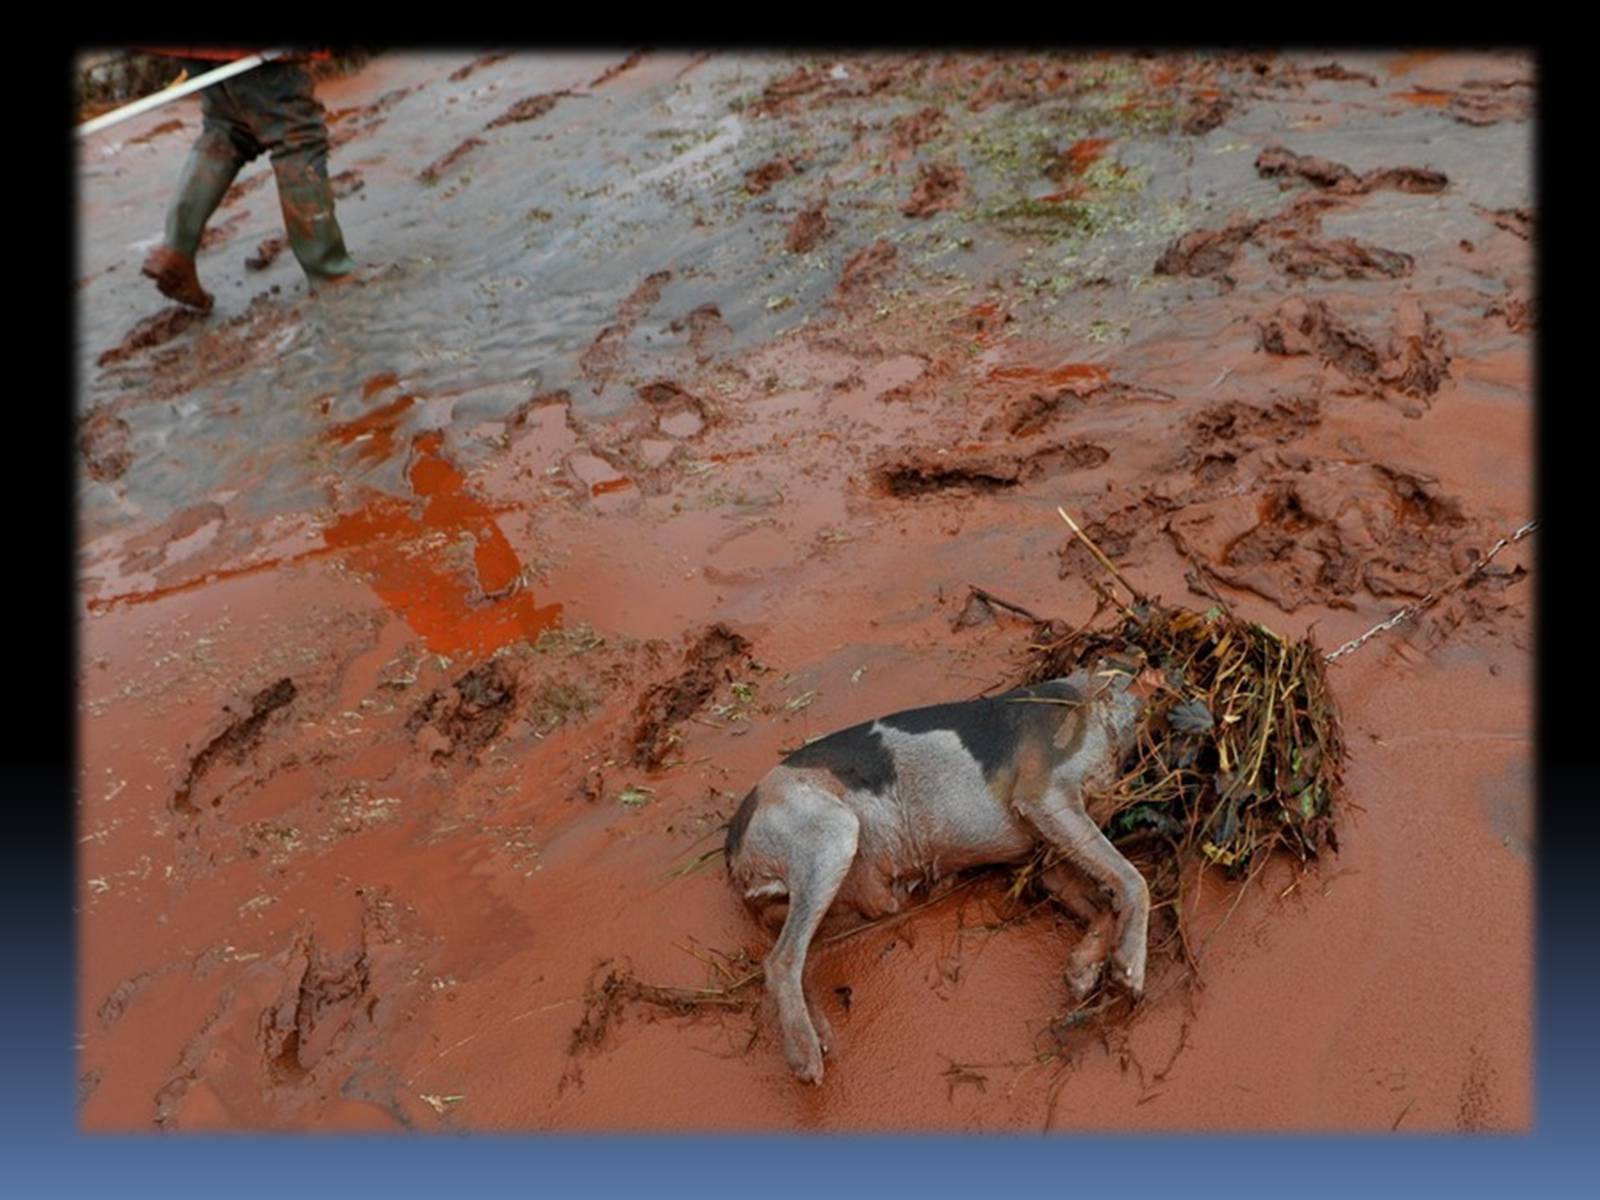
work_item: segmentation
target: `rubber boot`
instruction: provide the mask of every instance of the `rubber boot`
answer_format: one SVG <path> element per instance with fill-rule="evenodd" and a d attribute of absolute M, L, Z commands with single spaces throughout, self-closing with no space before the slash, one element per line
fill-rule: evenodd
<path fill-rule="evenodd" d="M 226 130 L 208 121 L 186 160 L 173 201 L 167 212 L 163 246 L 154 249 L 144 263 L 143 273 L 155 280 L 160 291 L 170 298 L 199 309 L 210 310 L 214 298 L 201 287 L 195 268 L 195 259 L 206 224 L 247 159 Z"/>
<path fill-rule="evenodd" d="M 349 274 L 356 267 L 347 250 L 335 212 L 333 196 L 327 170 L 327 146 L 325 136 L 307 141 L 291 141 L 274 149 L 272 156 L 285 228 L 292 249 L 313 288 Z"/>

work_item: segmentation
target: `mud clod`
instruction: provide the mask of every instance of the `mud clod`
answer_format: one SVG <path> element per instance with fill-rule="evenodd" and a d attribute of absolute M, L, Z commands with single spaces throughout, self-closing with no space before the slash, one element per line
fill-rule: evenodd
<path fill-rule="evenodd" d="M 905 216 L 923 218 L 960 207 L 965 200 L 967 183 L 966 173 L 958 166 L 950 163 L 925 163 L 921 168 L 918 182 L 910 198 L 902 209 Z"/>
<path fill-rule="evenodd" d="M 516 672 L 504 658 L 496 658 L 480 664 L 458 677 L 451 686 L 431 692 L 413 711 L 406 724 L 406 729 L 419 739 L 416 745 L 431 758 L 447 758 L 462 750 L 470 760 L 475 759 L 478 752 L 497 737 L 514 710 L 519 684 Z"/>
<path fill-rule="evenodd" d="M 1232 113 L 1234 106 L 1232 101 L 1225 97 L 1217 97 L 1209 99 L 1198 100 L 1193 103 L 1182 125 L 1183 132 L 1191 136 L 1201 136 L 1222 125 Z"/>
<path fill-rule="evenodd" d="M 537 119 L 547 115 L 556 106 L 560 99 L 572 95 L 571 91 L 560 91 L 531 96 L 518 101 L 499 116 L 490 121 L 484 128 L 489 130 Z"/>
<path fill-rule="evenodd" d="M 915 113 L 898 117 L 891 123 L 889 131 L 889 160 L 895 163 L 902 162 L 912 157 L 921 146 L 943 132 L 946 124 L 944 113 L 938 107 L 928 106 Z"/>
<path fill-rule="evenodd" d="M 1094 443 L 1079 441 L 1064 445 L 1048 444 L 1030 451 L 979 447 L 945 453 L 930 449 L 896 453 L 874 468 L 869 476 L 877 490 L 890 497 L 905 498 L 954 489 L 988 492 L 1011 488 L 1048 473 L 1069 469 L 1085 470 L 1100 466 L 1110 458 L 1109 452 Z"/>
<path fill-rule="evenodd" d="M 106 367 L 119 363 L 149 349 L 160 346 L 174 339 L 191 327 L 205 318 L 206 312 L 183 306 L 171 306 L 137 323 L 117 346 L 103 352 L 97 360 L 97 366 Z"/>
<path fill-rule="evenodd" d="M 826 213 L 827 202 L 824 198 L 805 208 L 796 216 L 787 233 L 785 247 L 788 252 L 796 254 L 809 252 L 828 231 L 828 223 Z"/>
<path fill-rule="evenodd" d="M 264 270 L 275 262 L 288 245 L 287 238 L 281 235 L 275 235 L 262 241 L 254 254 L 244 260 L 245 268 L 255 271 Z"/>
<path fill-rule="evenodd" d="M 1218 276 L 1231 285 L 1232 280 L 1225 274 L 1232 266 L 1241 248 L 1255 233 L 1262 223 L 1255 221 L 1237 220 L 1220 230 L 1198 230 L 1182 235 L 1169 245 L 1154 266 L 1154 273 L 1161 275 L 1186 275 L 1195 277 Z"/>
<path fill-rule="evenodd" d="M 892 243 L 880 239 L 857 253 L 844 266 L 838 288 L 839 293 L 851 293 L 884 281 L 892 270 L 897 258 L 897 249 Z"/>
<path fill-rule="evenodd" d="M 765 194 L 777 183 L 794 175 L 803 170 L 803 166 L 797 159 L 790 157 L 781 157 L 772 159 L 746 171 L 744 178 L 746 191 L 754 195 Z"/>
<path fill-rule="evenodd" d="M 216 760 L 226 754 L 237 764 L 257 744 L 268 720 L 275 712 L 289 704 L 298 693 L 292 679 L 284 678 L 256 694 L 251 700 L 249 713 L 233 719 L 196 754 L 192 757 L 185 777 L 172 797 L 171 806 L 174 810 L 191 815 L 198 811 L 191 798 L 194 788 Z"/>
<path fill-rule="evenodd" d="M 724 678 L 731 678 L 731 663 L 749 652 L 750 642 L 720 622 L 705 630 L 685 652 L 683 669 L 671 679 L 650 688 L 641 698 L 637 707 L 635 729 L 631 737 L 634 763 L 649 770 L 659 766 L 679 740 L 674 727 L 695 713 L 713 694 Z"/>
<path fill-rule="evenodd" d="M 477 58 L 453 72 L 447 77 L 450 82 L 463 82 L 478 70 L 502 61 L 510 57 L 509 52 L 500 51 L 488 53 Z"/>
<path fill-rule="evenodd" d="M 131 430 L 127 423 L 108 408 L 100 407 L 87 414 L 80 424 L 78 443 L 88 475 L 98 482 L 109 483 L 121 478 L 131 464 Z"/>
<path fill-rule="evenodd" d="M 428 186 L 434 184 L 453 166 L 473 150 L 486 144 L 482 139 L 474 136 L 466 139 L 454 148 L 424 168 L 418 175 L 418 181 Z"/>
<path fill-rule="evenodd" d="M 1314 354 L 1350 378 L 1392 388 L 1407 395 L 1423 397 L 1434 395 L 1447 375 L 1450 358 L 1444 346 L 1444 335 L 1415 301 L 1405 301 L 1399 310 L 1387 348 L 1382 350 L 1366 335 L 1338 318 L 1324 302 L 1295 299 L 1285 302 L 1261 330 L 1263 348 L 1269 353 L 1280 355 Z"/>
<path fill-rule="evenodd" d="M 1293 277 L 1335 280 L 1343 279 L 1398 278 L 1409 276 L 1414 270 L 1414 260 L 1410 255 L 1374 246 L 1367 246 L 1353 239 L 1340 239 L 1333 241 L 1298 240 L 1276 250 L 1269 256 L 1269 261 L 1281 271 Z"/>
<path fill-rule="evenodd" d="M 1317 157 L 1299 155 L 1281 146 L 1264 149 L 1256 160 L 1256 170 L 1263 178 L 1298 177 L 1320 188 L 1344 195 L 1364 194 L 1378 189 L 1390 189 L 1416 193 L 1431 193 L 1441 191 L 1448 185 L 1448 178 L 1438 171 L 1415 167 L 1381 168 L 1360 176 L 1345 165 Z"/>

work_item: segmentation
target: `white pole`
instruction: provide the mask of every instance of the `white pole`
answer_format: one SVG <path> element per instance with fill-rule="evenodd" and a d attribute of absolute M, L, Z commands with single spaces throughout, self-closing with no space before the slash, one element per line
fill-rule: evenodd
<path fill-rule="evenodd" d="M 259 66 L 265 62 L 286 55 L 289 51 L 280 49 L 267 51 L 238 60 L 136 101 L 75 127 L 74 134 L 80 139 L 116 124 Z"/>

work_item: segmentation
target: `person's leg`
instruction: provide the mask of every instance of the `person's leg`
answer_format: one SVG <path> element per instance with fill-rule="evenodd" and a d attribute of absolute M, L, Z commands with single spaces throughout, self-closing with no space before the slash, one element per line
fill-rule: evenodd
<path fill-rule="evenodd" d="M 272 157 L 287 236 L 299 263 L 313 286 L 350 273 L 355 265 L 348 252 L 336 216 L 327 165 L 329 146 L 323 107 L 315 98 L 310 73 L 296 63 L 273 63 L 261 69 L 251 84 L 256 113 L 256 136 Z"/>
<path fill-rule="evenodd" d="M 241 123 L 224 85 L 216 85 L 201 92 L 203 128 L 190 152 L 179 179 L 177 190 L 166 216 L 163 244 L 151 251 L 141 270 L 155 281 L 161 293 L 188 306 L 208 310 L 214 301 L 199 283 L 194 261 L 207 223 L 243 165 L 259 152 L 247 128 Z"/>

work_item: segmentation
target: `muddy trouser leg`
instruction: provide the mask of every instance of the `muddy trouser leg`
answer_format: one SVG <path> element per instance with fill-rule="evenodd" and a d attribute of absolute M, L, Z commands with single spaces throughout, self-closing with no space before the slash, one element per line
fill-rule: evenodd
<path fill-rule="evenodd" d="M 336 215 L 327 166 L 328 137 L 322 104 L 315 99 L 310 75 L 297 64 L 274 63 L 260 69 L 261 78 L 252 83 L 260 112 L 258 136 L 271 154 L 287 235 L 297 260 L 313 285 L 347 274 L 354 269 Z"/>
<path fill-rule="evenodd" d="M 234 118 L 228 96 L 222 94 L 218 85 L 201 92 L 203 122 L 202 131 L 185 162 L 176 193 L 167 213 L 164 235 L 165 245 L 190 259 L 197 253 L 206 224 L 242 167 L 259 152 L 247 130 Z"/>

